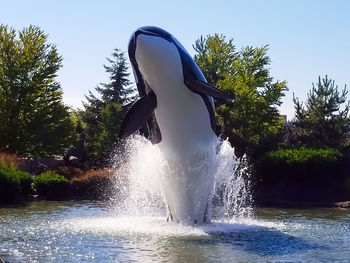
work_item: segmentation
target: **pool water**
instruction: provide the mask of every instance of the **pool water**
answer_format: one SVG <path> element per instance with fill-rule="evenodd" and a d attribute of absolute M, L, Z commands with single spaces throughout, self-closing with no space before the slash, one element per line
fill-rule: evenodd
<path fill-rule="evenodd" d="M 287 209 L 267 208 L 254 209 L 253 216 L 226 220 L 214 220 L 211 224 L 198 227 L 167 223 L 164 210 L 160 210 L 150 215 L 136 216 L 124 215 L 111 204 L 99 202 L 56 202 L 40 201 L 21 206 L 0 208 L 0 259 L 11 262 L 350 262 L 350 211 L 337 209 Z"/>

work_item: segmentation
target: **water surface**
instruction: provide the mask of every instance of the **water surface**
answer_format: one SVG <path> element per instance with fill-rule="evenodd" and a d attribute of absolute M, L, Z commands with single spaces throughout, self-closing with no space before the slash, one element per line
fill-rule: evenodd
<path fill-rule="evenodd" d="M 350 211 L 336 209 L 256 209 L 252 218 L 234 219 L 229 221 L 217 220 L 212 224 L 199 227 L 184 226 L 166 222 L 163 210 L 150 216 L 123 216 L 112 206 L 105 203 L 89 202 L 51 202 L 43 201 L 31 203 L 25 206 L 0 208 L 0 258 L 12 262 L 202 262 L 350 262 Z"/>

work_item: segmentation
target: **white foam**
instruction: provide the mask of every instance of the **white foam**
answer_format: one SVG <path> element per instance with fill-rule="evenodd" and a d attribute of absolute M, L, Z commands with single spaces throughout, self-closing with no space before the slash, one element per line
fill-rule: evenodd
<path fill-rule="evenodd" d="M 206 236 L 208 235 L 203 229 L 191 226 L 187 226 L 175 223 L 167 222 L 165 217 L 142 217 L 134 216 L 130 217 L 116 216 L 109 216 L 105 217 L 96 217 L 76 218 L 59 222 L 53 226 L 62 229 L 66 229 L 68 228 L 72 231 L 81 232 L 81 231 L 104 235 L 120 235 L 124 236 L 145 235 L 150 235 L 153 237 L 159 236 L 163 237 L 170 236 Z"/>
<path fill-rule="evenodd" d="M 126 216 L 102 216 L 100 217 L 80 217 L 58 222 L 52 225 L 55 229 L 60 229 L 65 231 L 68 229 L 74 232 L 83 232 L 92 233 L 96 235 L 134 236 L 138 236 L 142 235 L 156 237 L 206 237 L 216 233 L 233 233 L 242 231 L 259 229 L 263 228 L 276 229 L 281 230 L 285 228 L 284 224 L 280 222 L 275 222 L 251 219 L 232 220 L 231 222 L 215 221 L 213 223 L 200 226 L 191 226 L 168 222 L 167 222 L 165 217 L 135 216 L 130 217 Z"/>

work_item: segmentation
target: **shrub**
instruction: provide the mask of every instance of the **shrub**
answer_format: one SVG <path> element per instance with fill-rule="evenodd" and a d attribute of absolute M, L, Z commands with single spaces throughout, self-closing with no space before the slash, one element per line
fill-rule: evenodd
<path fill-rule="evenodd" d="M 15 170 L 0 170 L 0 200 L 6 202 L 12 201 L 20 196 L 21 192 L 21 188 L 18 179 L 14 174 Z"/>
<path fill-rule="evenodd" d="M 301 147 L 299 148 L 282 148 L 272 151 L 266 153 L 263 160 L 265 162 L 269 162 L 275 164 L 285 165 L 290 166 L 298 165 L 317 164 L 325 164 L 325 163 L 329 164 L 337 162 L 341 157 L 342 155 L 337 149 L 329 148 L 330 147 L 317 149 L 313 148 Z"/>
<path fill-rule="evenodd" d="M 83 175 L 84 171 L 82 169 L 74 167 L 68 166 L 60 166 L 56 168 L 55 167 L 54 172 L 59 174 L 62 175 L 69 180 L 73 178 L 73 177 L 77 177 L 81 175 Z"/>
<path fill-rule="evenodd" d="M 103 169 L 95 170 L 91 170 L 72 179 L 71 182 L 72 189 L 76 197 L 80 198 L 98 200 L 102 200 L 110 198 L 112 194 L 112 190 L 111 186 L 113 185 L 113 178 L 112 180 L 113 170 L 111 169 L 105 168 Z"/>
<path fill-rule="evenodd" d="M 68 179 L 61 175 L 50 171 L 47 171 L 35 177 L 34 182 L 34 186 L 36 189 L 39 196 L 48 199 L 64 199 L 68 197 L 69 195 L 69 186 Z"/>
<path fill-rule="evenodd" d="M 342 173 L 344 162 L 342 154 L 336 149 L 327 147 L 321 148 L 313 148 L 301 147 L 299 148 L 280 148 L 276 150 L 268 152 L 260 159 L 257 166 L 256 181 L 256 199 L 264 200 L 270 202 L 275 202 L 279 200 L 298 202 L 317 202 L 333 200 L 339 195 L 339 186 L 344 180 Z"/>
<path fill-rule="evenodd" d="M 265 179 L 273 179 L 273 181 L 296 180 L 302 181 L 313 180 L 315 179 L 319 181 L 322 178 L 326 178 L 334 174 L 337 169 L 340 170 L 340 161 L 343 155 L 337 150 L 329 147 L 316 149 L 314 148 L 301 147 L 299 148 L 282 148 L 268 152 L 258 161 L 258 173 Z"/>
<path fill-rule="evenodd" d="M 22 171 L 17 170 L 16 172 L 21 188 L 22 195 L 27 195 L 31 193 L 32 191 L 33 176 L 30 173 Z"/>
<path fill-rule="evenodd" d="M 31 185 L 33 181 L 32 175 L 26 172 L 21 171 L 12 169 L 0 169 L 0 201 L 9 202 L 13 201 L 21 196 L 27 196 L 31 191 Z"/>

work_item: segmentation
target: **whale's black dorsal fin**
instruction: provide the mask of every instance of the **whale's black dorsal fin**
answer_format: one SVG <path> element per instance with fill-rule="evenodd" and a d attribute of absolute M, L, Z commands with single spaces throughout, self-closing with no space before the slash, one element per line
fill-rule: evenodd
<path fill-rule="evenodd" d="M 214 86 L 206 82 L 197 79 L 191 78 L 187 80 L 186 79 L 187 85 L 193 92 L 205 94 L 219 100 L 228 101 L 226 102 L 231 102 L 234 100 L 233 99 L 230 95 L 225 92 L 220 90 Z"/>
<path fill-rule="evenodd" d="M 150 93 L 142 97 L 137 101 L 133 104 L 127 112 L 124 118 L 121 126 L 120 137 L 122 139 L 127 137 L 138 131 L 151 116 L 153 112 L 157 105 L 156 97 L 154 93 L 150 91 Z"/>

